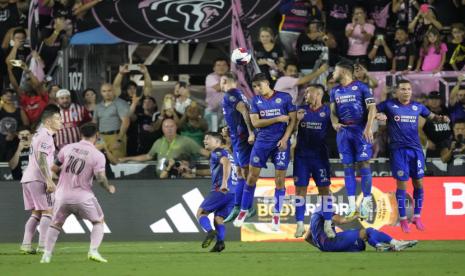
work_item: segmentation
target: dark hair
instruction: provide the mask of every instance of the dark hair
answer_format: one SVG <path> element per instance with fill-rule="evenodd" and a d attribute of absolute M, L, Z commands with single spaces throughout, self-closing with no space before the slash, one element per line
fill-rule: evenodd
<path fill-rule="evenodd" d="M 19 29 L 15 29 L 13 32 L 13 36 L 17 34 L 24 34 L 26 37 L 27 35 L 26 31 L 22 28 L 17 28 Z"/>
<path fill-rule="evenodd" d="M 408 36 L 408 29 L 404 26 L 399 26 L 396 28 L 396 32 L 397 30 L 401 30 L 404 31 Z"/>
<path fill-rule="evenodd" d="M 296 62 L 292 61 L 286 61 L 286 63 L 284 69 L 285 70 L 287 70 L 288 66 L 295 66 L 298 70 L 299 68 L 299 67 Z"/>
<path fill-rule="evenodd" d="M 259 74 L 255 74 L 252 79 L 252 82 L 259 82 L 268 81 L 268 79 L 265 73 L 257 73 Z"/>
<path fill-rule="evenodd" d="M 236 73 L 231 71 L 230 71 L 223 75 L 225 77 L 229 80 L 236 82 L 237 82 L 237 80 L 238 78 Z"/>
<path fill-rule="evenodd" d="M 429 41 L 428 35 L 431 34 L 435 35 L 437 38 L 435 42 L 434 42 L 432 46 L 434 47 L 436 55 L 437 54 L 439 54 L 441 49 L 441 46 L 442 42 L 439 30 L 433 27 L 434 28 L 430 28 L 425 34 L 423 38 L 423 41 L 421 49 L 422 50 L 421 52 L 423 56 L 426 56 L 427 55 L 431 45 Z"/>
<path fill-rule="evenodd" d="M 154 97 L 150 96 L 144 96 L 142 100 L 143 100 L 147 99 L 152 101 L 156 106 L 157 104 L 157 103 Z"/>
<path fill-rule="evenodd" d="M 206 136 L 210 136 L 218 140 L 219 142 L 220 140 L 220 143 L 224 145 L 226 142 L 225 140 L 221 134 L 222 133 L 214 132 L 208 132 L 204 135 Z"/>
<path fill-rule="evenodd" d="M 352 62 L 348 60 L 342 60 L 336 64 L 336 67 L 339 67 L 349 71 L 352 75 L 354 72 L 354 67 Z"/>
<path fill-rule="evenodd" d="M 51 117 L 55 114 L 60 114 L 60 108 L 57 106 L 53 104 L 50 104 L 46 106 L 41 115 L 41 121 L 43 122 L 47 119 Z"/>
<path fill-rule="evenodd" d="M 409 80 L 405 79 L 401 79 L 399 80 L 398 80 L 396 84 L 396 88 L 399 88 L 400 86 L 400 84 L 405 84 L 407 83 L 411 85 L 411 82 Z"/>
<path fill-rule="evenodd" d="M 98 131 L 98 129 L 97 124 L 96 124 L 92 122 L 89 122 L 82 125 L 81 124 L 80 131 L 81 135 L 85 138 L 90 138 L 94 136 L 95 136 Z"/>
<path fill-rule="evenodd" d="M 189 86 L 187 82 L 183 81 L 179 81 L 176 83 L 180 86 L 179 87 L 187 88 Z"/>
<path fill-rule="evenodd" d="M 85 88 L 87 89 L 83 90 L 82 95 L 83 99 L 88 91 L 92 91 L 96 96 L 97 94 L 97 92 L 92 88 Z"/>
<path fill-rule="evenodd" d="M 229 67 L 229 60 L 227 58 L 221 57 L 219 57 L 215 59 L 213 63 L 214 67 L 215 66 L 217 62 L 222 61 L 226 62 L 228 65 Z"/>
<path fill-rule="evenodd" d="M 455 121 L 453 125 L 454 126 L 457 124 L 465 124 L 465 119 L 459 119 L 455 120 Z"/>
<path fill-rule="evenodd" d="M 367 11 L 366 13 L 366 9 L 365 7 L 360 5 L 357 5 L 355 6 L 354 7 L 352 10 L 352 13 L 354 13 L 356 9 L 361 9 L 366 15 Z"/>
<path fill-rule="evenodd" d="M 22 131 L 26 131 L 26 130 L 30 132 L 32 132 L 31 128 L 30 127 L 25 125 L 22 125 L 18 127 L 16 131 L 18 133 Z"/>
<path fill-rule="evenodd" d="M 133 81 L 129 81 L 125 86 L 124 90 L 127 90 L 130 86 L 134 86 L 136 88 L 138 87 L 137 83 Z"/>
<path fill-rule="evenodd" d="M 16 93 L 15 90 L 8 88 L 6 88 L 2 90 L 0 94 L 0 96 L 2 96 L 7 93 L 10 93 L 14 94 Z"/>

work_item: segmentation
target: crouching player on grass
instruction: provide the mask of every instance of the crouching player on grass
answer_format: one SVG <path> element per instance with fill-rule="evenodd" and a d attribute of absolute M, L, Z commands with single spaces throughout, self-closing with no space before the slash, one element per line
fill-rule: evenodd
<path fill-rule="evenodd" d="M 305 237 L 305 240 L 322 251 L 331 252 L 358 252 L 366 250 L 365 240 L 378 251 L 400 251 L 414 246 L 419 242 L 415 240 L 405 241 L 397 240 L 382 232 L 370 227 L 366 229 L 364 228 L 344 231 L 336 234 L 335 238 L 328 238 L 324 230 L 325 218 L 322 210 L 318 210 L 311 215 L 310 227 Z M 350 223 L 358 219 L 358 213 L 356 213 L 351 217 L 345 217 L 332 213 L 332 220 L 335 225 L 340 225 Z M 335 229 L 333 225 L 333 230 L 335 233 Z"/>
<path fill-rule="evenodd" d="M 206 133 L 204 140 L 205 149 L 211 151 L 210 166 L 212 182 L 211 192 L 202 203 L 198 209 L 197 216 L 199 223 L 206 232 L 207 230 L 207 235 L 202 243 L 202 248 L 206 248 L 210 246 L 211 242 L 216 238 L 216 243 L 210 252 L 220 252 L 225 249 L 224 239 L 225 235 L 224 219 L 229 215 L 234 205 L 234 187 L 232 187 L 231 168 L 230 155 L 226 149 L 223 137 L 218 133 Z M 215 229 L 213 229 L 208 216 L 212 211 L 214 214 L 214 223 Z"/>
<path fill-rule="evenodd" d="M 92 123 L 87 123 L 81 126 L 80 130 L 82 138 L 80 142 L 67 145 L 60 150 L 52 170 L 57 173 L 61 170 L 58 185 L 55 194 L 55 201 L 52 222 L 47 232 L 45 244 L 45 250 L 40 263 L 50 263 L 53 250 L 62 226 L 69 215 L 74 214 L 84 219 L 91 221 L 93 225 L 90 237 L 90 249 L 88 255 L 89 260 L 106 263 L 108 261 L 99 254 L 98 249 L 102 241 L 104 234 L 104 216 L 101 208 L 92 190 L 92 183 L 95 174 L 98 183 L 112 195 L 115 191 L 115 187 L 109 184 L 105 172 L 105 155 L 95 148 L 95 144 L 98 139 L 98 129 L 96 124 Z"/>

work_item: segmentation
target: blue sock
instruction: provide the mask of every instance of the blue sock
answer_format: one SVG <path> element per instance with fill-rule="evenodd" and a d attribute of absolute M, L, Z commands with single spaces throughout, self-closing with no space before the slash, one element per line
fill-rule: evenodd
<path fill-rule="evenodd" d="M 255 187 L 257 186 L 253 185 L 255 186 L 250 186 L 247 184 L 244 186 L 242 199 L 241 206 L 241 210 L 247 210 L 251 208 L 254 198 Z"/>
<path fill-rule="evenodd" d="M 208 217 L 204 215 L 199 218 L 199 222 L 203 229 L 208 232 L 212 230 L 212 227 L 210 221 Z"/>
<path fill-rule="evenodd" d="M 274 214 L 280 214 L 282 206 L 282 202 L 283 202 L 285 196 L 286 190 L 285 188 L 279 189 L 276 188 L 275 191 L 274 198 L 275 202 L 274 209 Z"/>
<path fill-rule="evenodd" d="M 303 222 L 306 209 L 306 198 L 304 197 L 299 197 L 300 199 L 297 203 L 297 198 L 296 201 L 296 207 L 295 214 L 296 222 L 301 221 Z"/>
<path fill-rule="evenodd" d="M 215 226 L 217 233 L 217 241 L 224 241 L 225 235 L 226 230 L 224 224 L 218 224 Z"/>
<path fill-rule="evenodd" d="M 323 195 L 322 198 L 323 216 L 325 220 L 332 220 L 333 213 L 332 199 L 332 195 Z"/>
<path fill-rule="evenodd" d="M 424 196 L 424 192 L 423 188 L 414 188 L 413 194 L 414 202 L 414 215 L 420 215 L 421 213 L 423 202 Z"/>
<path fill-rule="evenodd" d="M 344 173 L 345 185 L 348 197 L 349 196 L 355 196 L 356 192 L 356 183 L 355 172 L 353 168 L 351 167 L 346 167 L 348 168 L 344 168 Z"/>
<path fill-rule="evenodd" d="M 361 187 L 364 197 L 367 197 L 371 195 L 372 181 L 372 177 L 371 170 L 372 169 L 363 167 L 360 169 L 361 181 Z"/>
<path fill-rule="evenodd" d="M 405 218 L 406 216 L 405 202 L 406 196 L 406 190 L 397 189 L 396 192 L 396 200 L 397 198 L 399 217 L 401 218 Z"/>
<path fill-rule="evenodd" d="M 382 232 L 370 227 L 371 228 L 367 228 L 366 231 L 368 237 L 368 241 L 371 246 L 376 247 L 376 244 L 379 243 L 384 243 L 388 244 L 391 242 L 392 238 L 388 235 L 383 232 Z"/>
<path fill-rule="evenodd" d="M 245 179 L 241 178 L 238 178 L 237 181 L 237 185 L 235 191 L 235 206 L 240 206 L 242 201 L 243 192 L 244 188 L 244 185 L 246 185 L 246 183 Z"/>

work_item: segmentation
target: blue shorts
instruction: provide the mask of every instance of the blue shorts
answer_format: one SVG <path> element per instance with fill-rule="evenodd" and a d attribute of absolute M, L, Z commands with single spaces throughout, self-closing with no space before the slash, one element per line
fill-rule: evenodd
<path fill-rule="evenodd" d="M 308 186 L 310 178 L 311 176 L 313 179 L 318 187 L 330 186 L 330 166 L 328 158 L 318 158 L 310 156 L 310 157 L 295 156 L 293 166 L 294 186 Z"/>
<path fill-rule="evenodd" d="M 420 179 L 424 177 L 425 165 L 425 160 L 424 155 L 422 151 L 418 149 L 404 148 L 391 150 L 391 168 L 392 174 L 394 178 L 400 181 L 407 181 L 410 177 L 413 179 Z"/>
<path fill-rule="evenodd" d="M 232 141 L 233 155 L 234 160 L 236 165 L 242 168 L 246 167 L 249 165 L 250 161 L 250 157 L 252 149 L 252 145 L 249 144 L 247 140 L 243 140 L 235 139 Z"/>
<path fill-rule="evenodd" d="M 229 193 L 225 194 L 221 192 L 217 191 L 211 191 L 207 196 L 201 204 L 199 208 L 201 208 L 207 212 L 212 213 L 213 211 L 215 216 L 219 216 L 225 218 L 229 215 L 234 206 L 234 193 Z"/>
<path fill-rule="evenodd" d="M 328 239 L 330 238 L 325 239 L 323 243 L 320 247 L 321 251 L 334 252 L 355 252 L 364 251 L 366 248 L 365 242 L 361 239 L 360 240 L 359 234 L 360 230 L 349 230 L 342 232 L 336 233 L 336 237 L 333 239 Z"/>
<path fill-rule="evenodd" d="M 288 145 L 286 151 L 279 151 L 277 144 L 279 142 L 268 142 L 256 141 L 253 146 L 250 158 L 250 165 L 254 167 L 261 168 L 266 168 L 267 159 L 271 158 L 276 170 L 287 170 L 290 160 L 290 143 L 288 140 Z"/>
<path fill-rule="evenodd" d="M 356 162 L 361 162 L 366 161 L 371 159 L 372 155 L 372 145 L 366 141 L 363 135 L 363 128 L 359 126 L 347 126 L 340 129 L 337 133 L 337 144 L 339 153 L 343 164 L 352 164 Z"/>

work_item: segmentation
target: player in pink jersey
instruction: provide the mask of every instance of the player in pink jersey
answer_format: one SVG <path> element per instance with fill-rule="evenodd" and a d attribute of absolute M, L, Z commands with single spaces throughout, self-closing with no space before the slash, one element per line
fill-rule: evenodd
<path fill-rule="evenodd" d="M 62 126 L 62 121 L 59 108 L 54 105 L 49 105 L 44 109 L 41 119 L 41 126 L 32 139 L 29 157 L 29 163 L 21 179 L 25 209 L 33 211 L 30 217 L 26 222 L 23 242 L 20 249 L 23 254 L 34 254 L 38 251 L 43 250 L 46 232 L 51 221 L 52 211 L 52 194 L 55 189 L 55 185 L 52 179 L 51 168 L 54 159 L 55 149 L 53 136 Z M 39 226 L 39 244 L 37 250 L 32 248 L 32 240 L 36 230 L 38 224 Z"/>
<path fill-rule="evenodd" d="M 58 185 L 55 194 L 55 200 L 53 218 L 47 233 L 44 253 L 40 263 L 50 263 L 53 250 L 62 226 L 69 215 L 73 214 L 77 215 L 83 219 L 87 219 L 92 222 L 93 226 L 90 237 L 90 249 L 88 255 L 88 259 L 100 262 L 108 262 L 99 254 L 98 250 L 104 235 L 104 216 L 101 208 L 92 190 L 92 183 L 95 174 L 98 183 L 112 195 L 115 191 L 115 187 L 109 184 L 105 172 L 105 155 L 95 148 L 95 144 L 98 139 L 98 129 L 96 124 L 92 123 L 86 123 L 80 127 L 82 139 L 80 142 L 67 145 L 60 150 L 52 170 L 58 173 L 61 169 Z"/>

